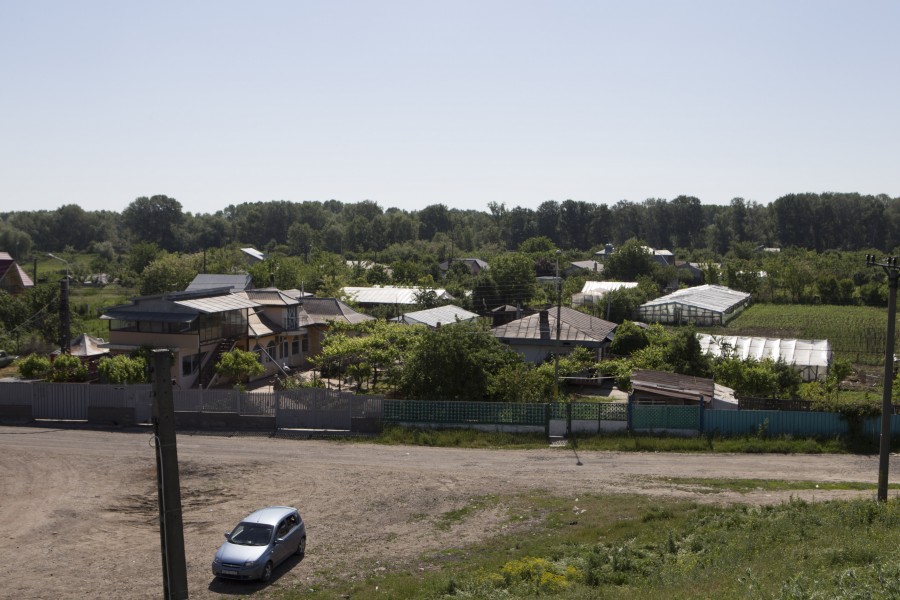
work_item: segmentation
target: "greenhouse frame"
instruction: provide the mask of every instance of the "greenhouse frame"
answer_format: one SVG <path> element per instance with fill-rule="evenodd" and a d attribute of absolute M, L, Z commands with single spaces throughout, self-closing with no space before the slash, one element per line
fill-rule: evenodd
<path fill-rule="evenodd" d="M 709 326 L 724 325 L 742 311 L 750 303 L 750 294 L 715 285 L 703 285 L 679 290 L 641 305 L 638 309 L 638 320 L 672 325 L 693 323 L 699 326 Z"/>
<path fill-rule="evenodd" d="M 758 361 L 769 359 L 775 361 L 782 361 L 799 369 L 804 382 L 825 380 L 833 358 L 833 352 L 829 340 L 808 340 L 759 337 L 714 335 L 698 333 L 697 336 L 702 352 L 718 357 L 733 357 L 743 360 L 752 359 Z"/>

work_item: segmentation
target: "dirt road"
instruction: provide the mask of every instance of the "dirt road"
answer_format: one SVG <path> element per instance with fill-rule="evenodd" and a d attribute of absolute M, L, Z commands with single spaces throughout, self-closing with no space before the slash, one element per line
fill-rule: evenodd
<path fill-rule="evenodd" d="M 818 500 L 861 494 L 813 490 L 787 493 L 703 494 L 665 482 L 669 477 L 704 477 L 877 482 L 877 457 L 840 456 L 706 455 L 581 452 L 579 466 L 572 450 L 491 451 L 382 446 L 339 442 L 179 434 L 178 439 L 190 597 L 217 598 L 226 595 L 257 593 L 320 581 L 323 573 L 359 578 L 394 561 L 413 561 L 424 552 L 476 541 L 508 527 L 501 508 L 479 511 L 447 530 L 433 526 L 441 514 L 463 507 L 472 497 L 539 490 L 563 496 L 587 492 L 631 493 L 690 497 L 709 502 L 779 503 L 790 496 Z M 158 598 L 162 595 L 154 452 L 150 432 L 103 431 L 0 427 L 0 531 L 8 562 L 0 598 Z M 210 574 L 210 561 L 223 536 L 242 516 L 263 505 L 298 505 L 308 525 L 309 542 L 306 560 L 292 559 L 276 571 L 276 580 L 267 587 L 217 581 Z M 890 481 L 896 481 L 900 469 L 894 456 Z"/>

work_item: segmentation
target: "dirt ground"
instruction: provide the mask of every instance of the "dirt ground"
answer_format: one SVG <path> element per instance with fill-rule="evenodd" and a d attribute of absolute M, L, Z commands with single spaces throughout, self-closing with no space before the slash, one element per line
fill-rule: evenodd
<path fill-rule="evenodd" d="M 874 493 L 809 491 L 704 494 L 666 482 L 668 477 L 704 477 L 877 482 L 877 457 L 839 456 L 728 455 L 580 452 L 580 466 L 572 449 L 551 448 L 531 451 L 438 449 L 245 436 L 178 435 L 189 588 L 192 599 L 242 595 L 268 596 L 272 590 L 312 585 L 328 577 L 363 577 L 390 564 L 413 563 L 423 554 L 463 545 L 494 535 L 509 526 L 501 506 L 475 513 L 446 530 L 435 526 L 441 514 L 464 507 L 474 497 L 541 490 L 561 496 L 604 492 L 689 497 L 708 502 L 778 503 L 792 496 L 812 501 Z M 2 599 L 160 598 L 162 594 L 154 451 L 150 432 L 0 427 L 0 533 L 9 563 L 0 592 Z M 226 531 L 249 512 L 264 505 L 297 505 L 307 522 L 309 541 L 306 559 L 293 558 L 277 569 L 271 585 L 222 582 L 211 577 L 210 562 Z M 891 482 L 900 474 L 896 455 L 892 461 Z"/>

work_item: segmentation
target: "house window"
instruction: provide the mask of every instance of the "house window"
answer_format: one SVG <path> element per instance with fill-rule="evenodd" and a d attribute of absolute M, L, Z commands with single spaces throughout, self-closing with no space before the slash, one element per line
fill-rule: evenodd
<path fill-rule="evenodd" d="M 276 355 L 277 349 L 276 345 L 274 341 L 270 341 L 268 345 L 267 344 L 266 362 L 271 362 L 277 358 Z"/>
<path fill-rule="evenodd" d="M 256 344 L 253 350 L 253 351 L 257 356 L 257 360 L 261 363 L 263 363 L 263 352 L 261 347 L 257 344 Z"/>
<path fill-rule="evenodd" d="M 189 376 L 194 374 L 199 369 L 201 361 L 201 354 L 195 354 L 191 355 L 182 355 L 182 376 Z"/>
<path fill-rule="evenodd" d="M 309 351 L 309 344 L 308 337 L 309 336 L 306 335 L 302 336 L 302 352 L 306 353 L 307 352 Z"/>
<path fill-rule="evenodd" d="M 295 337 L 292 342 L 292 355 L 296 355 L 300 353 L 300 343 L 299 338 Z"/>
<path fill-rule="evenodd" d="M 282 353 L 281 357 L 286 359 L 289 355 L 289 342 L 285 341 L 282 344 Z"/>

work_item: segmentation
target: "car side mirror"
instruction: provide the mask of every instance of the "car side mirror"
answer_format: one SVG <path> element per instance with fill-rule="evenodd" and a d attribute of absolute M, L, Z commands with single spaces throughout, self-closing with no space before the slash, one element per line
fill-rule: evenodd
<path fill-rule="evenodd" d="M 231 533 L 229 532 L 225 532 L 224 535 L 225 539 L 229 541 L 231 541 Z"/>

